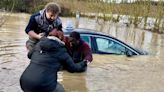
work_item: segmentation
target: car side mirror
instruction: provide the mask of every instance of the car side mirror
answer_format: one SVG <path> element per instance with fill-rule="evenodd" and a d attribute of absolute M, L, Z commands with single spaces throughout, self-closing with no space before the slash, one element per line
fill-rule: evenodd
<path fill-rule="evenodd" d="M 131 51 L 127 49 L 126 48 L 126 53 L 125 53 L 127 57 L 132 57 L 133 55 L 132 51 Z"/>

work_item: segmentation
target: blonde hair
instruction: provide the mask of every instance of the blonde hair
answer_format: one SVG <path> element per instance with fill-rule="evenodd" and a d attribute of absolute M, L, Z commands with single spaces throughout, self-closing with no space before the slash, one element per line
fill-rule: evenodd
<path fill-rule="evenodd" d="M 49 3 L 45 6 L 45 10 L 48 12 L 52 12 L 53 14 L 57 14 L 61 12 L 61 8 L 60 7 L 57 3 L 51 2 Z"/>

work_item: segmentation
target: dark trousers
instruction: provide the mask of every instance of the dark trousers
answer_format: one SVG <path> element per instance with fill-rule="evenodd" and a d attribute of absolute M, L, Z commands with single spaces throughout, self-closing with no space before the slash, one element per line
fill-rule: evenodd
<path fill-rule="evenodd" d="M 32 50 L 38 41 L 38 40 L 30 38 L 26 41 L 26 47 L 30 52 Z"/>

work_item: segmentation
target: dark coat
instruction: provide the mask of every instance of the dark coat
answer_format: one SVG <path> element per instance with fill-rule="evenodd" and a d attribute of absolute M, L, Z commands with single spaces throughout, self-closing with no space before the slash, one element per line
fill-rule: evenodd
<path fill-rule="evenodd" d="M 61 66 L 62 66 L 70 72 L 81 72 L 85 71 L 86 66 L 87 66 L 86 62 L 82 62 L 75 64 L 72 59 L 67 52 L 67 51 L 64 44 L 63 44 L 58 41 L 46 38 L 41 38 L 40 42 L 38 42 L 36 46 L 33 50 L 31 54 L 30 53 L 29 58 L 31 58 L 31 62 L 23 73 L 20 79 L 20 83 L 21 87 L 24 91 L 25 92 L 51 92 L 55 89 L 57 82 L 57 73 L 59 70 Z"/>

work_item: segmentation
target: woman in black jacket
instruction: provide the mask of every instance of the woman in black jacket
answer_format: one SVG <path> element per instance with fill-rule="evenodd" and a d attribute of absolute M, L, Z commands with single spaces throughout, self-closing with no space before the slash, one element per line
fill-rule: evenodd
<path fill-rule="evenodd" d="M 53 36 L 46 37 L 42 37 L 33 50 L 30 52 L 29 57 L 31 60 L 30 64 L 28 66 L 23 73 L 20 79 L 20 83 L 21 87 L 24 92 L 64 92 L 64 88 L 63 90 L 62 87 L 57 81 L 57 73 L 61 67 L 62 66 L 70 72 L 81 72 L 85 71 L 87 65 L 86 62 L 82 62 L 75 64 L 72 59 L 67 52 L 67 51 L 63 42 L 58 38 L 54 36 Z"/>

